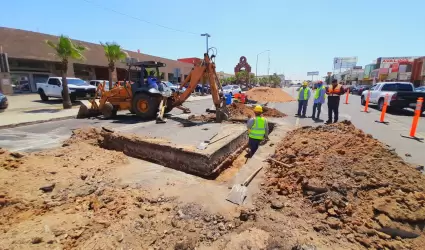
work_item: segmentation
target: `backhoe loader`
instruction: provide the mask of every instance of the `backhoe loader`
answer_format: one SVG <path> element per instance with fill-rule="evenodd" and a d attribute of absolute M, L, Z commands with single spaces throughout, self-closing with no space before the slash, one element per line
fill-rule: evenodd
<path fill-rule="evenodd" d="M 215 108 L 216 117 L 216 121 L 220 122 L 228 119 L 229 115 L 224 98 L 219 92 L 221 86 L 216 73 L 214 60 L 215 55 L 210 56 L 205 52 L 204 59 L 201 64 L 195 66 L 189 74 L 180 85 L 179 90 L 174 92 L 166 86 L 160 83 L 159 68 L 165 66 L 165 63 L 151 61 L 147 62 L 138 62 L 129 64 L 128 74 L 130 79 L 131 68 L 135 67 L 140 77 L 133 82 L 128 81 L 122 85 L 117 85 L 109 91 L 105 91 L 103 84 L 99 84 L 97 93 L 101 93 L 99 101 L 95 98 L 91 100 L 82 102 L 77 118 L 82 118 L 92 116 L 96 116 L 102 114 L 106 119 L 111 118 L 120 110 L 127 110 L 143 119 L 157 119 L 158 124 L 164 122 L 164 115 L 176 107 L 183 110 L 187 114 L 190 110 L 181 106 L 190 96 L 199 82 L 203 79 L 207 79 L 210 84 L 212 97 Z M 150 68 L 155 69 L 157 78 L 155 79 L 157 83 L 157 87 L 153 87 L 147 82 L 154 80 L 149 78 L 147 71 Z M 180 90 L 184 87 L 186 87 L 185 91 Z"/>

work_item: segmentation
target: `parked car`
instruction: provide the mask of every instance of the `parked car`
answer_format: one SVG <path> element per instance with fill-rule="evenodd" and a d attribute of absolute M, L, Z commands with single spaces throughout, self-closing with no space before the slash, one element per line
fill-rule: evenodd
<path fill-rule="evenodd" d="M 227 86 L 223 86 L 223 93 L 226 94 L 231 93 L 233 95 L 242 91 L 241 88 L 237 85 L 225 85 Z"/>
<path fill-rule="evenodd" d="M 414 91 L 419 92 L 425 92 L 425 86 L 422 86 L 414 89 L 416 90 Z"/>
<path fill-rule="evenodd" d="M 377 104 L 379 110 L 382 110 L 384 103 L 385 96 L 388 95 L 389 100 L 388 103 L 388 108 L 396 109 L 411 108 L 415 109 L 416 103 L 418 98 L 421 97 L 425 98 L 425 92 L 418 92 L 414 91 L 414 87 L 412 83 L 408 82 L 379 82 L 374 87 L 369 90 L 364 91 L 361 96 L 361 104 L 365 106 L 366 98 L 370 91 L 370 95 L 369 104 Z M 422 107 L 422 113 L 425 109 L 425 106 Z"/>
<path fill-rule="evenodd" d="M 363 91 L 368 90 L 371 88 L 371 85 L 357 85 L 359 86 L 355 86 L 352 90 L 350 90 L 352 94 L 362 95 Z"/>
<path fill-rule="evenodd" d="M 8 100 L 6 96 L 4 94 L 0 93 L 0 112 L 1 112 L 8 108 Z"/>
<path fill-rule="evenodd" d="M 163 84 L 171 89 L 173 93 L 179 90 L 179 85 L 177 85 L 167 81 L 161 81 Z M 183 88 L 179 91 L 185 91 L 186 89 L 185 87 L 181 87 Z"/>
<path fill-rule="evenodd" d="M 87 98 L 94 97 L 96 89 L 96 87 L 87 83 L 83 80 L 78 78 L 74 78 L 66 77 L 67 80 L 70 98 L 72 102 L 76 101 L 78 97 L 79 98 Z M 62 79 L 61 77 L 49 77 L 46 83 L 36 83 L 37 89 L 40 96 L 41 100 L 46 101 L 51 97 L 58 98 L 63 98 L 63 94 Z"/>
<path fill-rule="evenodd" d="M 206 84 L 207 85 L 204 85 L 203 93 L 209 94 L 210 92 L 210 86 Z M 195 87 L 195 92 L 202 92 L 202 84 L 197 84 L 196 89 Z"/>

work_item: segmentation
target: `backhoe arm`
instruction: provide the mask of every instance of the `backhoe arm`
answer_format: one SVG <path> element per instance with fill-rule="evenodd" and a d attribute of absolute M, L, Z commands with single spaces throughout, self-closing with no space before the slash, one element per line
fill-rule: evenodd
<path fill-rule="evenodd" d="M 188 85 L 185 91 L 182 93 L 175 92 L 174 96 L 174 100 L 172 106 L 175 107 L 182 105 L 189 97 L 205 74 L 208 77 L 211 89 L 212 98 L 216 108 L 220 107 L 221 102 L 219 94 L 219 84 L 215 69 L 215 64 L 210 60 L 209 56 L 206 52 L 204 55 L 204 60 L 201 65 L 195 66 L 180 86 L 181 87 Z"/>

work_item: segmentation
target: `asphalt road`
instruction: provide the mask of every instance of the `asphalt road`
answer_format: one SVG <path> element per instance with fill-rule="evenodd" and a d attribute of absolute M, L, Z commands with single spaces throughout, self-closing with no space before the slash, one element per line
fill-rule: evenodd
<path fill-rule="evenodd" d="M 177 133 L 178 124 L 184 116 L 180 110 L 177 109 L 170 112 L 175 115 L 174 119 L 165 125 L 163 124 L 157 124 L 153 121 L 143 122 L 132 116 L 124 113 L 114 120 L 90 119 L 74 119 L 51 122 L 0 130 L 0 146 L 11 150 L 26 151 L 35 151 L 60 145 L 62 140 L 66 139 L 70 136 L 73 129 L 92 126 L 97 127 L 106 126 L 122 132 L 133 132 L 147 131 L 156 135 Z M 417 141 L 401 137 L 400 134 L 408 136 L 411 125 L 413 112 L 408 110 L 395 114 L 388 113 L 385 120 L 390 123 L 386 125 L 374 122 L 379 119 L 380 115 L 379 111 L 371 107 L 369 113 L 360 112 L 364 108 L 360 104 L 360 96 L 349 95 L 349 104 L 343 104 L 344 98 L 341 99 L 340 110 L 340 120 L 348 120 L 352 121 L 354 125 L 394 148 L 399 155 L 408 161 L 420 165 L 425 165 L 425 144 Z M 283 119 L 294 127 L 307 126 L 315 126 L 323 124 L 317 123 L 308 118 L 302 119 L 294 117 L 297 107 L 297 102 L 289 103 L 270 103 L 269 106 L 280 110 L 289 115 Z M 212 101 L 208 99 L 188 103 L 185 105 L 191 109 L 193 114 L 200 114 L 204 113 L 206 108 L 212 107 Z M 421 117 L 418 125 L 416 137 L 425 137 L 425 117 Z M 326 103 L 322 109 L 321 119 L 327 120 L 327 107 Z M 307 111 L 307 115 L 311 115 L 312 109 L 312 103 L 310 103 Z M 296 92 L 291 88 L 284 90 L 291 94 Z M 406 157 L 405 153 L 409 153 L 412 157 Z M 181 138 L 182 142 L 187 138 Z M 176 135 L 175 137 L 185 137 Z"/>

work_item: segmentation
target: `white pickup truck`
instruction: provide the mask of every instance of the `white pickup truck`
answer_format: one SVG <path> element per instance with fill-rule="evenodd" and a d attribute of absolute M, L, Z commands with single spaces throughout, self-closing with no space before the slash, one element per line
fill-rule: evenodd
<path fill-rule="evenodd" d="M 421 97 L 425 98 L 425 92 L 415 92 L 413 84 L 409 82 L 380 82 L 375 85 L 369 90 L 363 91 L 361 98 L 361 104 L 365 105 L 367 97 L 370 94 L 369 104 L 377 104 L 380 111 L 382 110 L 384 104 L 385 96 L 388 95 L 388 108 L 392 109 L 415 108 L 416 104 L 418 98 Z M 425 104 L 422 108 L 422 113 L 425 109 Z"/>
<path fill-rule="evenodd" d="M 86 83 L 84 80 L 78 78 L 74 78 L 66 77 L 67 80 L 70 98 L 72 102 L 76 101 L 78 97 L 80 99 L 94 97 L 96 89 L 96 87 Z M 49 77 L 46 83 L 36 83 L 37 89 L 40 96 L 41 100 L 46 101 L 50 98 L 48 97 L 62 98 L 63 96 L 62 77 Z"/>

